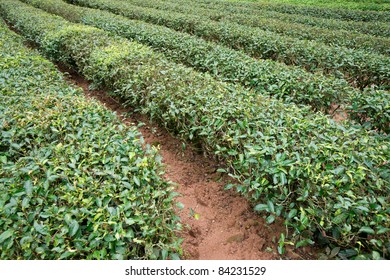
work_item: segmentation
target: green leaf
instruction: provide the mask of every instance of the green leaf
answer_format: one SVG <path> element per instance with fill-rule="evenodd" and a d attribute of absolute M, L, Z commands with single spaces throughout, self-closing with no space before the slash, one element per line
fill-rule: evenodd
<path fill-rule="evenodd" d="M 269 212 L 274 213 L 275 212 L 274 205 L 272 201 L 268 200 L 267 204 L 268 206 Z"/>
<path fill-rule="evenodd" d="M 344 172 L 345 168 L 345 167 L 341 165 L 339 166 L 335 169 L 332 171 L 330 171 L 336 175 L 340 175 L 339 174 Z"/>
<path fill-rule="evenodd" d="M 70 222 L 69 225 L 69 235 L 72 237 L 76 234 L 79 228 L 79 225 L 77 221 L 74 220 Z"/>
<path fill-rule="evenodd" d="M 369 212 L 369 209 L 367 207 L 361 206 L 360 206 L 356 207 L 356 208 L 365 212 Z"/>
<path fill-rule="evenodd" d="M 118 253 L 117 253 L 113 255 L 113 259 L 116 260 L 124 260 L 124 258 L 122 254 Z"/>
<path fill-rule="evenodd" d="M 283 245 L 279 245 L 277 248 L 279 254 L 282 255 L 286 252 L 285 251 L 284 244 Z"/>
<path fill-rule="evenodd" d="M 379 226 L 377 232 L 378 235 L 386 233 L 390 231 L 390 228 Z"/>
<path fill-rule="evenodd" d="M 295 247 L 298 248 L 304 246 L 311 245 L 315 244 L 313 243 L 315 242 L 309 239 L 304 239 L 306 240 L 302 240 L 296 243 Z"/>
<path fill-rule="evenodd" d="M 140 185 L 140 180 L 137 178 L 139 177 L 133 176 L 133 179 L 136 185 L 140 186 L 141 184 Z"/>
<path fill-rule="evenodd" d="M 125 236 L 125 237 L 129 239 L 133 239 L 134 237 L 134 231 L 130 228 L 128 228 L 126 233 Z"/>
<path fill-rule="evenodd" d="M 357 256 L 352 259 L 354 260 L 370 260 L 370 258 L 366 255 L 364 255 L 360 254 L 362 255 L 357 255 Z"/>
<path fill-rule="evenodd" d="M 75 253 L 70 251 L 69 251 L 65 251 L 67 252 L 62 253 L 59 258 L 60 259 L 67 259 Z"/>
<path fill-rule="evenodd" d="M 266 218 L 266 222 L 269 224 L 273 223 L 275 220 L 275 216 L 273 215 L 271 215 Z"/>
<path fill-rule="evenodd" d="M 352 257 L 357 255 L 359 253 L 354 249 L 345 249 L 347 250 L 340 251 L 338 255 L 339 255 L 340 258 L 344 259 L 348 259 Z"/>
<path fill-rule="evenodd" d="M 161 251 L 162 259 L 165 260 L 166 260 L 168 256 L 168 251 L 164 249 Z"/>
<path fill-rule="evenodd" d="M 0 236 L 0 243 L 2 243 L 7 239 L 13 235 L 13 230 L 9 229 L 7 231 L 3 232 Z"/>
<path fill-rule="evenodd" d="M 5 156 L 0 156 L 0 162 L 4 164 L 8 163 L 7 162 L 7 157 Z"/>
<path fill-rule="evenodd" d="M 328 260 L 328 256 L 322 253 L 320 253 L 318 259 L 319 260 Z"/>
<path fill-rule="evenodd" d="M 39 233 L 43 235 L 48 235 L 47 229 L 43 225 L 39 224 L 35 221 L 34 220 L 34 225 L 33 225 L 35 230 Z"/>
<path fill-rule="evenodd" d="M 170 255 L 170 259 L 173 260 L 180 260 L 180 258 L 178 254 L 174 253 Z"/>
<path fill-rule="evenodd" d="M 383 244 L 384 243 L 380 240 L 375 239 L 371 239 L 370 242 L 372 244 L 375 246 L 381 247 Z"/>
<path fill-rule="evenodd" d="M 296 216 L 297 212 L 297 209 L 292 209 L 289 213 L 287 218 L 290 219 L 291 219 Z"/>
<path fill-rule="evenodd" d="M 184 207 L 185 207 L 183 203 L 179 202 L 177 202 L 176 205 L 178 209 L 184 209 Z"/>
<path fill-rule="evenodd" d="M 375 232 L 372 228 L 365 226 L 364 226 L 359 229 L 359 233 L 362 232 L 364 232 L 370 234 L 375 234 Z"/>
<path fill-rule="evenodd" d="M 337 247 L 333 248 L 329 256 L 329 258 L 333 258 L 338 255 L 340 251 L 340 247 Z"/>
<path fill-rule="evenodd" d="M 304 225 L 305 229 L 307 225 L 308 225 L 309 221 L 309 219 L 305 212 L 301 210 L 300 217 L 300 221 L 303 227 Z"/>
<path fill-rule="evenodd" d="M 287 178 L 285 174 L 286 173 L 280 173 L 281 185 L 286 185 L 287 183 Z"/>
<path fill-rule="evenodd" d="M 22 238 L 21 237 L 20 244 L 21 245 L 28 244 L 32 242 L 33 242 L 33 238 L 30 236 L 26 236 Z"/>
<path fill-rule="evenodd" d="M 373 260 L 381 260 L 382 259 L 380 254 L 376 251 L 374 251 L 373 250 L 372 255 Z"/>
<path fill-rule="evenodd" d="M 254 209 L 256 211 L 261 211 L 268 210 L 268 206 L 265 204 L 259 204 L 255 206 Z"/>
<path fill-rule="evenodd" d="M 27 195 L 31 195 L 33 191 L 33 186 L 31 180 L 29 180 L 24 183 L 24 188 L 26 192 Z"/>
<path fill-rule="evenodd" d="M 28 197 L 24 197 L 22 201 L 22 205 L 21 203 L 22 208 L 27 208 L 29 204 L 30 200 L 30 198 Z"/>
<path fill-rule="evenodd" d="M 45 251 L 45 249 L 41 247 L 37 247 L 35 250 L 36 253 L 39 254 L 43 254 Z"/>
<path fill-rule="evenodd" d="M 347 213 L 342 213 L 336 216 L 332 219 L 332 222 L 336 224 L 340 224 L 342 223 L 347 219 L 348 215 Z"/>

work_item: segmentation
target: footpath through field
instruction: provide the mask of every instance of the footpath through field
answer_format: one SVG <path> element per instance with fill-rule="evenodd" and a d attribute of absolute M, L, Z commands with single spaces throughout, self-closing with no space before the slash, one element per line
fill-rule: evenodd
<path fill-rule="evenodd" d="M 253 212 L 253 208 L 247 200 L 232 190 L 228 191 L 224 190 L 229 178 L 216 172 L 218 167 L 216 162 L 209 159 L 198 152 L 193 147 L 187 146 L 183 149 L 183 143 L 169 134 L 165 129 L 159 127 L 155 124 L 149 122 L 145 116 L 137 114 L 129 116 L 130 110 L 124 107 L 104 91 L 100 90 L 90 90 L 88 82 L 72 70 L 60 67 L 60 71 L 70 73 L 69 81 L 82 88 L 88 97 L 96 98 L 108 108 L 116 112 L 123 122 L 129 125 L 145 123 L 137 129 L 141 132 L 146 144 L 158 146 L 160 154 L 166 167 L 165 179 L 174 182 L 177 186 L 176 191 L 180 194 L 177 198 L 177 203 L 184 205 L 183 209 L 177 208 L 177 214 L 182 219 L 183 231 L 179 234 L 183 239 L 183 258 L 196 260 L 227 259 L 247 260 L 252 259 L 276 259 L 281 257 L 277 252 L 277 245 L 280 234 L 285 230 L 281 221 L 268 226 L 263 218 Z M 299 253 L 295 253 L 292 248 L 288 248 L 283 258 L 292 259 L 315 259 L 314 250 L 306 247 L 300 249 Z"/>

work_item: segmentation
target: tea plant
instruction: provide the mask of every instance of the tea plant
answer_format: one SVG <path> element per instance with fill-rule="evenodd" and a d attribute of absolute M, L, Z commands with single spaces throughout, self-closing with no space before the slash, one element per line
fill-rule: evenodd
<path fill-rule="evenodd" d="M 276 19 L 284 22 L 304 24 L 304 25 L 330 29 L 331 30 L 341 30 L 363 34 L 368 34 L 380 37 L 390 37 L 390 29 L 388 24 L 384 22 L 372 21 L 368 22 L 344 20 L 323 18 L 304 14 L 292 14 L 279 12 L 271 10 L 262 10 L 254 9 L 246 5 L 235 5 L 227 1 L 206 1 L 197 1 L 195 6 L 211 10 L 223 11 L 225 15 L 246 15 L 250 18 L 256 17 L 260 19 L 269 18 Z M 194 3 L 189 0 L 182 0 L 179 2 L 183 5 Z"/>
<path fill-rule="evenodd" d="M 363 88 L 369 85 L 378 85 L 388 89 L 390 77 L 390 57 L 363 51 L 334 46 L 333 48 L 317 42 L 301 40 L 286 36 L 282 36 L 275 33 L 239 25 L 239 24 L 212 21 L 200 16 L 190 15 L 181 13 L 161 11 L 154 9 L 134 6 L 122 1 L 90 0 L 71 0 L 70 2 L 84 5 L 90 7 L 104 9 L 133 19 L 137 19 L 165 26 L 180 31 L 196 35 L 210 41 L 214 41 L 231 48 L 241 50 L 254 57 L 259 58 L 276 60 L 291 65 L 298 65 L 311 72 L 321 71 L 325 74 L 345 78 L 358 87 Z"/>
<path fill-rule="evenodd" d="M 96 28 L 71 23 L 15 0 L 5 0 L 0 3 L 0 13 L 24 34 L 37 42 L 41 50 L 53 59 L 72 65 L 96 84 L 112 89 L 117 97 L 158 121 L 170 131 L 185 140 L 190 141 L 207 153 L 214 156 L 227 167 L 220 170 L 237 179 L 239 184 L 226 188 L 234 187 L 256 205 L 255 210 L 266 212 L 268 222 L 272 223 L 277 215 L 284 217 L 288 226 L 292 229 L 289 236 L 279 242 L 280 247 L 290 241 L 297 247 L 319 241 L 319 233 L 329 244 L 343 248 L 344 256 L 357 257 L 378 255 L 382 258 L 389 258 L 389 163 L 390 153 L 388 136 L 379 134 L 374 131 L 352 126 L 347 123 L 337 124 L 321 113 L 315 113 L 308 107 L 285 103 L 240 87 L 213 80 L 210 76 L 168 61 L 164 56 L 143 45 L 120 38 Z"/>
<path fill-rule="evenodd" d="M 179 227 L 178 218 L 174 215 L 172 207 L 173 199 L 172 187 L 161 178 L 163 171 L 157 151 L 153 149 L 143 150 L 136 128 L 122 126 L 115 115 L 93 100 L 85 100 L 80 90 L 69 86 L 52 64 L 24 46 L 21 38 L 10 31 L 1 19 L 0 24 L 0 222 L 0 259 L 160 259 L 173 258 L 180 252 L 179 241 L 175 234 Z"/>
<path fill-rule="evenodd" d="M 194 5 L 193 2 L 182 1 L 178 2 L 176 1 L 134 0 L 125 2 L 139 6 L 152 8 L 162 10 L 173 11 L 193 15 L 200 15 L 209 19 L 218 21 L 240 23 L 238 24 L 255 27 L 300 39 L 313 40 L 325 43 L 329 45 L 343 46 L 349 48 L 365 50 L 371 52 L 375 52 L 386 55 L 390 55 L 390 39 L 373 36 L 356 32 L 351 32 L 351 30 L 335 30 L 317 27 L 313 27 L 302 24 L 283 21 L 283 19 L 276 19 L 272 17 L 267 17 L 261 12 L 253 15 L 247 13 L 243 14 L 235 13 L 230 13 L 224 9 L 212 9 L 212 4 L 204 8 L 198 5 Z"/>
<path fill-rule="evenodd" d="M 347 8 L 331 8 L 315 6 L 297 5 L 286 4 L 278 3 L 272 3 L 261 1 L 252 3 L 248 2 L 244 3 L 214 0 L 200 0 L 200 2 L 208 2 L 206 3 L 221 2 L 227 6 L 236 7 L 243 7 L 250 8 L 259 12 L 266 10 L 276 11 L 287 14 L 302 15 L 308 15 L 325 18 L 332 19 L 339 19 L 353 21 L 359 21 L 368 22 L 375 21 L 390 22 L 390 12 L 387 10 L 382 11 L 368 10 L 355 10 Z M 348 6 L 348 3 L 341 3 L 343 4 Z M 340 4 L 338 0 L 336 4 Z M 381 7 L 386 6 L 382 4 Z"/>
<path fill-rule="evenodd" d="M 348 109 L 353 119 L 368 127 L 376 128 L 385 132 L 388 131 L 390 108 L 374 101 L 368 109 L 364 96 L 374 96 L 383 100 L 387 98 L 389 92 L 372 89 L 366 89 L 361 92 L 348 85 L 344 80 L 327 78 L 319 74 L 311 74 L 297 67 L 287 67 L 286 65 L 268 60 L 256 60 L 244 54 L 195 37 L 163 27 L 132 20 L 106 12 L 93 9 L 83 8 L 67 4 L 59 0 L 22 0 L 35 6 L 64 17 L 69 20 L 76 22 L 80 22 L 107 30 L 119 35 L 147 44 L 162 52 L 168 57 L 202 71 L 206 71 L 218 79 L 234 83 L 238 82 L 247 87 L 252 89 L 261 94 L 268 94 L 289 102 L 308 104 L 316 111 L 332 112 L 331 104 L 338 104 L 346 109 L 347 105 L 353 103 Z"/>

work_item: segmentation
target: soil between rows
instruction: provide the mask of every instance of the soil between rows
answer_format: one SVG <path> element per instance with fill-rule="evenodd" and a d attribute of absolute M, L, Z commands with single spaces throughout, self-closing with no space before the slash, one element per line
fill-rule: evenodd
<path fill-rule="evenodd" d="M 285 231 L 285 227 L 280 220 L 269 226 L 264 219 L 252 210 L 253 208 L 247 200 L 232 190 L 227 191 L 223 188 L 231 179 L 226 175 L 216 172 L 219 166 L 217 162 L 204 156 L 187 144 L 184 150 L 183 143 L 169 134 L 164 128 L 150 122 L 146 116 L 135 113 L 129 108 L 125 108 L 116 100 L 103 90 L 91 90 L 87 81 L 76 72 L 62 65 L 58 65 L 59 70 L 64 73 L 69 83 L 76 85 L 82 88 L 87 98 L 94 98 L 116 113 L 125 124 L 132 125 L 145 124 L 138 128 L 146 144 L 158 146 L 165 168 L 165 179 L 174 183 L 179 194 L 176 200 L 184 205 L 183 209 L 176 209 L 176 213 L 181 219 L 183 226 L 183 231 L 178 235 L 184 240 L 182 246 L 185 259 L 200 260 L 254 260 L 287 259 L 316 259 L 314 248 L 306 247 L 297 250 L 287 246 L 286 255 L 280 256 L 277 252 L 277 244 L 280 234 Z"/>

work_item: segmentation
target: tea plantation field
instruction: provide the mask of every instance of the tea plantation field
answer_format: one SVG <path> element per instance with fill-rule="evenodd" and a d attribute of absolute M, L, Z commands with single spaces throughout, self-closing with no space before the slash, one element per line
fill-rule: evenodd
<path fill-rule="evenodd" d="M 68 84 L 54 65 L 61 64 L 75 70 L 98 88 L 103 88 L 124 104 L 147 116 L 184 142 L 190 143 L 219 163 L 218 172 L 227 173 L 233 180 L 225 189 L 235 189 L 252 203 L 254 210 L 270 224 L 281 217 L 288 230 L 277 238 L 277 250 L 282 258 L 288 244 L 296 247 L 315 246 L 324 252 L 318 258 L 341 259 L 390 259 L 390 92 L 390 13 L 388 5 L 366 1 L 356 4 L 337 6 L 334 1 L 316 5 L 308 1 L 145 0 L 0 0 L 0 167 L 0 259 L 176 259 L 182 257 L 181 240 L 177 236 L 182 226 L 174 210 L 174 188 L 164 177 L 164 170 L 157 150 L 143 145 L 136 127 L 122 125 L 115 115 L 96 101 L 85 100 L 80 89 Z"/>

